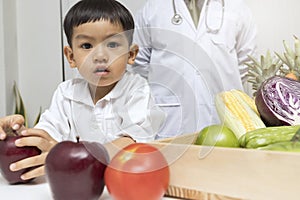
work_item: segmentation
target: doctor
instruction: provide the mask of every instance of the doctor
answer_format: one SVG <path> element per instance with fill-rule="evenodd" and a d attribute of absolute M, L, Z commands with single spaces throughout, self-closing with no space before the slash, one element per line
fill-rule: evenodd
<path fill-rule="evenodd" d="M 208 125 L 221 122 L 216 112 L 214 102 L 215 95 L 222 91 L 233 89 L 245 89 L 247 67 L 243 63 L 248 60 L 248 55 L 255 56 L 256 46 L 256 26 L 253 21 L 252 14 L 243 0 L 148 0 L 142 9 L 135 14 L 136 29 L 134 41 L 141 47 L 132 70 L 147 78 L 150 84 L 157 103 L 167 114 L 167 120 L 158 134 L 158 138 L 172 137 L 178 135 L 196 132 Z"/>

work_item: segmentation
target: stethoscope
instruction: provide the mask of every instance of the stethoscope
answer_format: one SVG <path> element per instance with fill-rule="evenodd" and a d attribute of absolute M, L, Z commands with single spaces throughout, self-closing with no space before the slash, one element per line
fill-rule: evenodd
<path fill-rule="evenodd" d="M 222 11 L 221 20 L 219 27 L 215 28 L 211 28 L 208 23 L 207 18 L 208 18 L 207 16 L 209 5 L 211 0 L 207 0 L 205 7 L 205 23 L 207 31 L 211 33 L 218 33 L 221 28 L 223 24 L 224 14 L 224 0 L 221 0 L 222 7 Z M 183 18 L 182 17 L 177 11 L 175 4 L 175 0 L 172 0 L 173 10 L 174 11 L 174 15 L 171 20 L 171 22 L 175 25 L 179 25 L 183 22 Z"/>

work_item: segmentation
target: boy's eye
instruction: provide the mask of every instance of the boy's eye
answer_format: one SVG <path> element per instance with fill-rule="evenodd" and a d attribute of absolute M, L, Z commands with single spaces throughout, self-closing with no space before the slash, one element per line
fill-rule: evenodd
<path fill-rule="evenodd" d="M 116 42 L 110 42 L 106 45 L 110 48 L 115 48 L 119 46 L 120 46 L 120 44 Z"/>
<path fill-rule="evenodd" d="M 84 49 L 88 49 L 92 48 L 92 45 L 88 43 L 85 43 L 80 46 Z"/>

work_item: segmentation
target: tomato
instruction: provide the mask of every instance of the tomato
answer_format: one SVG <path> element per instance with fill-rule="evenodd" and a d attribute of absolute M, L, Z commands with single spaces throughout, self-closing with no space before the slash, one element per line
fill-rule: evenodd
<path fill-rule="evenodd" d="M 233 132 L 232 130 L 225 126 L 220 124 L 215 124 L 217 125 L 210 125 L 202 129 L 199 133 L 196 141 L 195 144 L 200 145 L 212 146 L 229 147 L 239 147 L 239 143 L 237 138 Z"/>
<path fill-rule="evenodd" d="M 104 177 L 108 191 L 114 200 L 160 200 L 164 195 L 168 187 L 170 174 L 168 164 L 162 153 L 155 147 L 151 145 L 142 143 L 136 143 L 129 145 L 115 155 L 106 169 Z"/>

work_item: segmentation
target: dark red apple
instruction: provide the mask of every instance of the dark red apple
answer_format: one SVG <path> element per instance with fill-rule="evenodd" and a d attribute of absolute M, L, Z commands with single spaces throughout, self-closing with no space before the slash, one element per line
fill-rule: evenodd
<path fill-rule="evenodd" d="M 59 143 L 54 146 L 46 157 L 45 166 L 47 180 L 49 183 L 52 193 L 53 198 L 56 200 L 98 200 L 102 193 L 104 188 L 104 173 L 109 161 L 109 154 L 101 143 L 81 141 L 78 138 L 77 142 L 69 141 L 64 141 Z"/>
<path fill-rule="evenodd" d="M 36 147 L 31 146 L 19 147 L 15 146 L 15 140 L 24 136 L 16 136 L 8 135 L 5 140 L 1 140 L 0 143 L 0 167 L 2 175 L 8 182 L 10 184 L 14 184 L 25 183 L 29 182 L 34 179 L 24 180 L 23 180 L 19 177 L 23 174 L 33 169 L 35 167 L 19 170 L 14 172 L 9 169 L 10 164 L 23 159 L 26 158 L 38 155 L 42 152 Z"/>

